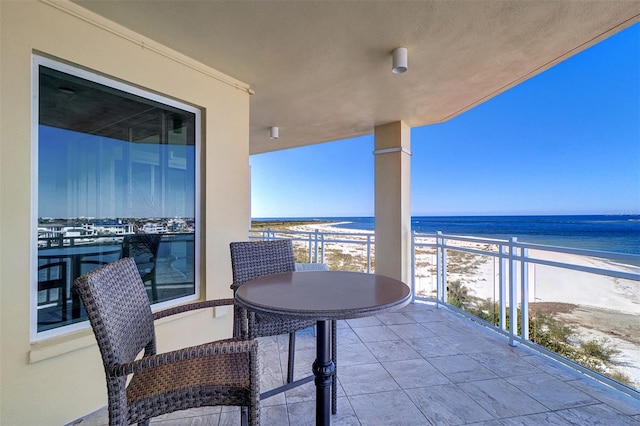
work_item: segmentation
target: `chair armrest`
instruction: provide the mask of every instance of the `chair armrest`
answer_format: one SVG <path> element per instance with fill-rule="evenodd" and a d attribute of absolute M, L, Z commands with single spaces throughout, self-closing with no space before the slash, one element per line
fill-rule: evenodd
<path fill-rule="evenodd" d="M 196 302 L 188 304 L 178 306 L 170 308 L 153 313 L 153 320 L 155 320 L 169 316 L 189 311 L 219 306 L 234 305 L 234 299 L 230 298 L 229 299 L 225 299 L 209 300 L 201 302 Z"/>
<path fill-rule="evenodd" d="M 190 347 L 155 355 L 146 356 L 142 358 L 128 363 L 116 365 L 107 370 L 107 374 L 111 377 L 120 377 L 176 362 L 199 358 L 235 353 L 249 353 L 251 357 L 257 359 L 258 355 L 258 344 L 257 340 L 227 339 Z"/>

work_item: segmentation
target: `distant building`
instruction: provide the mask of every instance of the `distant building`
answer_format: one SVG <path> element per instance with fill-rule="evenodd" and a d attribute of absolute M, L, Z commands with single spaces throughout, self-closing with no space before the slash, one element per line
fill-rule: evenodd
<path fill-rule="evenodd" d="M 152 234 L 158 234 L 167 233 L 168 229 L 166 224 L 148 222 L 142 227 L 142 231 L 143 233 Z"/>
<path fill-rule="evenodd" d="M 92 231 L 99 235 L 125 235 L 134 233 L 134 225 L 126 222 L 124 223 L 120 220 L 113 220 L 111 221 L 98 221 L 84 225 L 83 225 L 88 231 Z"/>
<path fill-rule="evenodd" d="M 58 223 L 52 223 L 48 224 L 40 224 L 38 228 L 38 238 L 56 238 L 64 233 L 63 229 L 64 229 L 66 225 Z"/>

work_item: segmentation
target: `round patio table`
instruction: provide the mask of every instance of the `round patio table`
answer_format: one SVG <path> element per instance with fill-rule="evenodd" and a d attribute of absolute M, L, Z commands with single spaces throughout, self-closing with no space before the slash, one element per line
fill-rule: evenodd
<path fill-rule="evenodd" d="M 410 288 L 401 281 L 379 275 L 354 272 L 332 271 L 306 271 L 285 273 L 265 276 L 246 282 L 239 287 L 235 295 L 236 303 L 247 310 L 283 318 L 312 319 L 317 320 L 316 343 L 316 359 L 312 367 L 316 388 L 316 425 L 330 425 L 330 390 L 335 370 L 331 357 L 330 320 L 349 319 L 368 316 L 407 305 L 411 299 Z"/>

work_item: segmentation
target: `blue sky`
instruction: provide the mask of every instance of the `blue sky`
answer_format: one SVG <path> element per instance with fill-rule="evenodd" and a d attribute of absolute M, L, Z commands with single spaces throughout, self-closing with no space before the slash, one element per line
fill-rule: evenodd
<path fill-rule="evenodd" d="M 415 128 L 411 131 L 412 169 L 412 215 L 607 214 L 640 214 L 640 23 L 635 25 L 584 51 L 512 89 L 445 123 Z M 373 135 L 252 156 L 252 214 L 254 218 L 293 217 L 374 216 L 374 140 Z"/>

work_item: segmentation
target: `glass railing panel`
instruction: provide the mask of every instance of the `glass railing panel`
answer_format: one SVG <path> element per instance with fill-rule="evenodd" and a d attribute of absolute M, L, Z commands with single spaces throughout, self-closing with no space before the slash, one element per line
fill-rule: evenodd
<path fill-rule="evenodd" d="M 73 288 L 73 283 L 76 278 L 102 265 L 115 261 L 121 257 L 121 245 L 116 243 L 97 243 L 93 240 L 79 239 L 70 244 L 68 238 L 66 245 L 52 244 L 43 244 L 38 248 L 37 297 L 37 331 L 40 332 L 87 320 L 86 315 Z"/>
<path fill-rule="evenodd" d="M 446 263 L 447 267 L 446 275 L 447 279 L 447 303 L 457 307 L 494 325 L 499 325 L 499 277 L 497 273 L 498 259 L 492 254 L 486 254 L 472 253 L 455 249 L 447 249 Z"/>
<path fill-rule="evenodd" d="M 530 267 L 529 286 L 529 339 L 533 342 L 614 380 L 636 389 L 640 389 L 640 358 L 637 351 L 640 346 L 640 283 L 634 280 L 614 277 L 560 267 L 536 264 Z M 564 253 L 545 252 L 541 257 L 574 265 L 611 269 L 632 270 L 631 266 L 618 265 L 603 259 Z"/>
<path fill-rule="evenodd" d="M 330 269 L 335 270 L 362 272 L 374 272 L 375 270 L 373 246 L 367 248 L 366 237 L 362 236 L 354 236 L 350 237 L 338 236 L 339 239 L 335 242 L 325 240 L 322 246 L 325 252 L 321 256 L 325 263 L 329 264 Z"/>
<path fill-rule="evenodd" d="M 415 297 L 437 299 L 437 252 L 435 247 L 430 245 L 435 244 L 435 239 L 420 238 L 417 242 L 414 251 L 414 260 L 415 258 L 414 271 Z M 419 244 L 430 244 L 428 245 L 417 245 Z"/>

